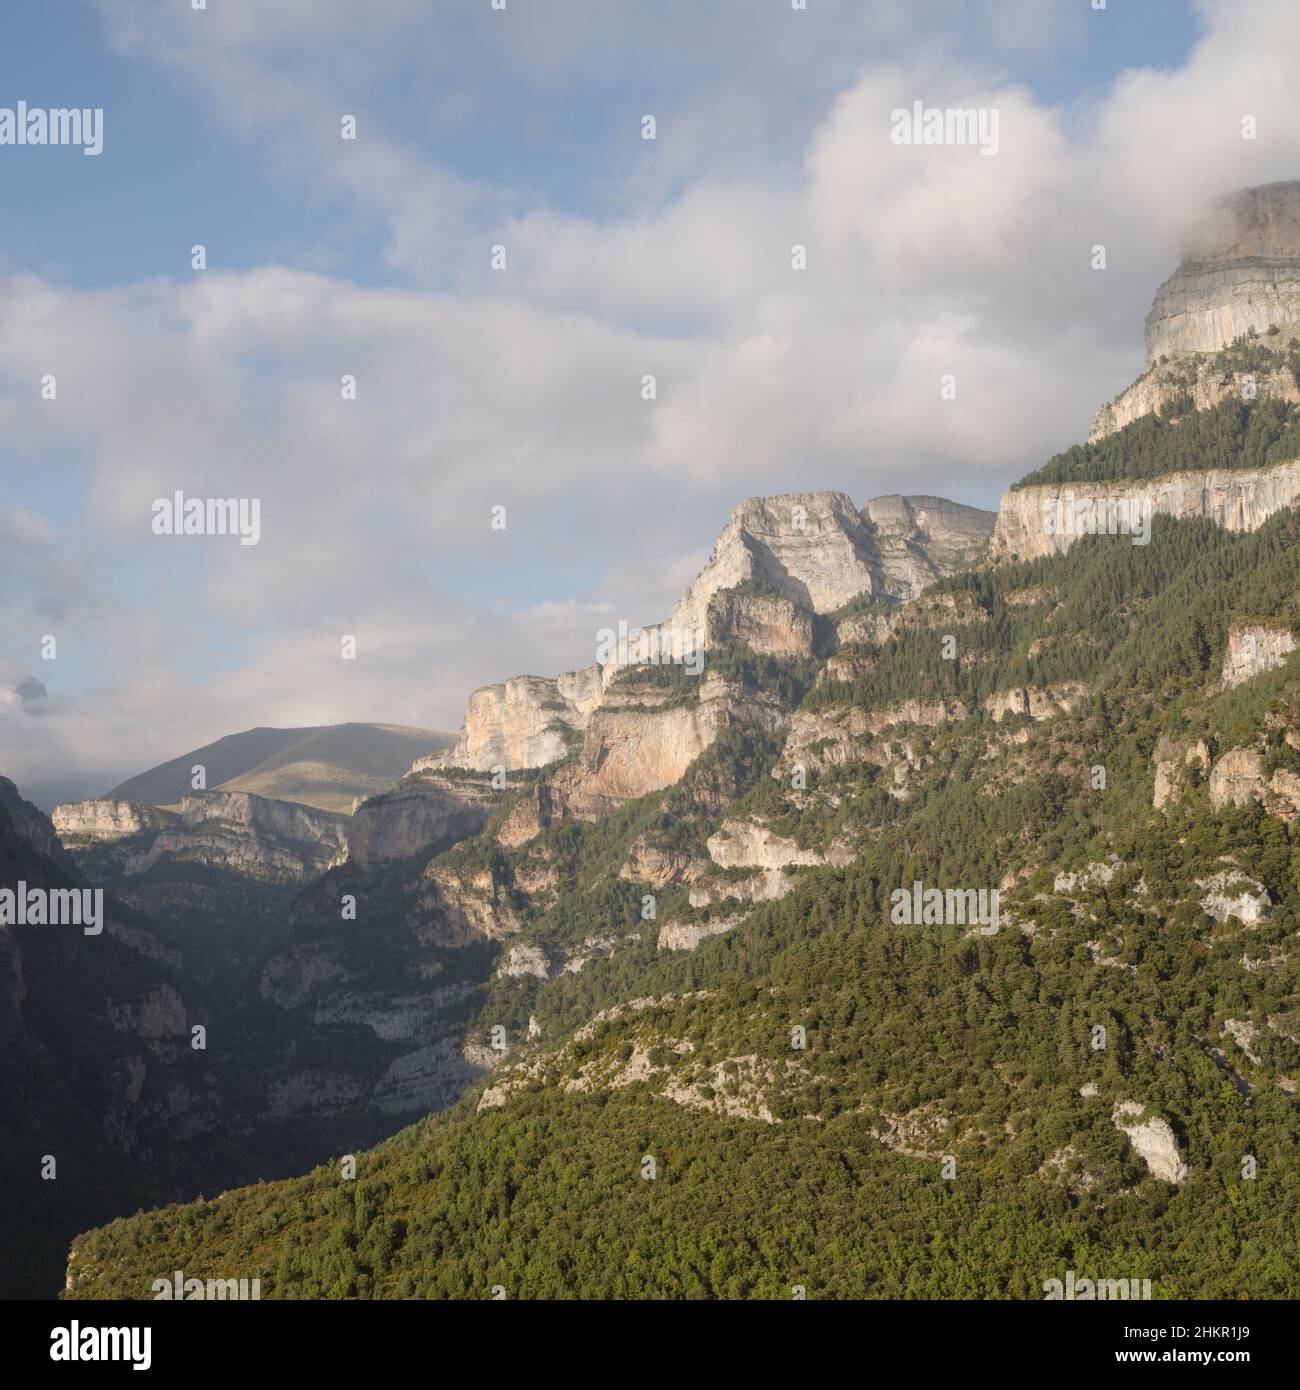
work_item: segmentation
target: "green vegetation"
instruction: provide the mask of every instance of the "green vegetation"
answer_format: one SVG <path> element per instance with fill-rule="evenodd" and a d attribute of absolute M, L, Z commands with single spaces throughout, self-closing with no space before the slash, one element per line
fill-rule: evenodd
<path fill-rule="evenodd" d="M 1094 443 L 1073 446 L 1013 485 L 1017 488 L 1046 484 L 1150 479 L 1181 471 L 1260 468 L 1300 457 L 1300 407 L 1272 399 L 1248 401 L 1227 399 L 1213 409 L 1178 415 L 1146 415 Z"/>

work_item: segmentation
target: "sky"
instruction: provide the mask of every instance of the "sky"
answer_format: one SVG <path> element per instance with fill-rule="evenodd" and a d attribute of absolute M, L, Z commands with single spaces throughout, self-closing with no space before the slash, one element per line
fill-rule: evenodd
<path fill-rule="evenodd" d="M 0 769 L 40 804 L 101 793 L 127 776 L 244 727 L 370 721 L 455 730 L 471 689 L 518 673 L 553 674 L 592 663 L 597 629 L 664 619 L 742 498 L 779 492 L 930 493 L 993 509 L 1007 484 L 1086 435 L 1090 416 L 1143 369 L 1142 319 L 1187 227 L 1219 193 L 1300 174 L 1300 7 L 1288 0 L 929 0 L 466 0 L 57 0 L 0 17 L 0 106 L 102 108 L 103 151 L 0 143 Z M 153 502 L 182 494 L 259 500 L 261 537 L 155 535 Z M 891 113 L 918 103 L 998 112 L 998 148 L 894 144 Z"/>

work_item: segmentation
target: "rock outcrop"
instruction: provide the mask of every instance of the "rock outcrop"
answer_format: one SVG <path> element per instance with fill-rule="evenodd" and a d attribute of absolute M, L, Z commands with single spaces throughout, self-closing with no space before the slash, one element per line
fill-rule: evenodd
<path fill-rule="evenodd" d="M 835 842 L 824 851 L 800 846 L 795 840 L 777 833 L 760 817 L 747 818 L 727 818 L 706 843 L 712 864 L 724 871 L 753 870 L 741 877 L 728 876 L 690 888 L 688 897 L 692 907 L 703 907 L 717 900 L 756 903 L 776 900 L 793 891 L 796 881 L 786 870 L 790 868 L 848 864 L 853 854 L 845 843 Z M 689 924 L 674 924 L 674 930 L 688 932 L 693 929 Z"/>
<path fill-rule="evenodd" d="M 784 595 L 805 611 L 825 615 L 864 595 L 908 601 L 938 579 L 973 562 L 985 544 L 994 518 L 989 513 L 940 498 L 889 496 L 871 500 L 859 511 L 845 493 L 818 492 L 748 499 L 737 506 L 703 570 L 673 610 L 671 626 L 681 629 L 703 629 L 708 602 L 717 592 L 747 583 Z"/>
<path fill-rule="evenodd" d="M 1212 409 L 1226 399 L 1274 399 L 1290 403 L 1300 403 L 1300 387 L 1292 367 L 1270 363 L 1256 370 L 1246 370 L 1221 362 L 1217 355 L 1204 358 L 1180 359 L 1151 366 L 1143 375 L 1113 401 L 1101 407 L 1095 415 L 1087 439 L 1092 444 L 1144 416 L 1180 406 L 1200 410 Z"/>
<path fill-rule="evenodd" d="M 571 736 L 584 729 L 604 690 L 599 669 L 595 666 L 553 678 L 521 676 L 477 690 L 471 694 L 464 723 L 452 750 L 420 759 L 413 764 L 411 772 L 448 767 L 490 772 L 499 767 L 510 770 L 541 767 L 565 757 Z"/>
<path fill-rule="evenodd" d="M 348 860 L 366 872 L 386 861 L 406 859 L 421 854 L 430 855 L 481 830 L 492 812 L 491 796 L 484 788 L 471 783 L 451 783 L 448 779 L 429 773 L 410 778 L 392 791 L 361 802 L 347 828 Z"/>
<path fill-rule="evenodd" d="M 144 803 L 112 799 L 91 799 L 57 805 L 50 816 L 64 847 L 100 842 L 110 842 L 174 825 L 177 819 L 173 814 Z"/>
<path fill-rule="evenodd" d="M 727 589 L 713 595 L 706 609 L 705 628 L 705 649 L 715 648 L 729 642 L 737 643 L 756 653 L 792 659 L 805 659 L 813 656 L 815 648 L 813 615 L 802 609 L 791 599 L 781 595 L 732 589 Z"/>
<path fill-rule="evenodd" d="M 1258 469 L 1184 471 L 1149 480 L 1039 484 L 1012 488 L 1002 496 L 989 554 L 997 562 L 1034 559 L 1066 552 L 1078 537 L 1080 529 L 1060 522 L 1075 507 L 1088 503 L 1097 515 L 1168 516 L 1179 518 L 1206 518 L 1232 532 L 1255 530 L 1277 511 L 1300 504 L 1300 459 Z M 1104 539 L 1111 544 L 1140 543 L 1140 536 L 1113 533 Z"/>
<path fill-rule="evenodd" d="M 884 593 L 903 601 L 912 600 L 936 581 L 971 565 L 985 549 L 995 517 L 989 512 L 935 497 L 890 495 L 870 500 L 861 510 L 878 553 Z"/>
<path fill-rule="evenodd" d="M 1187 738 L 1177 739 L 1162 734 L 1158 739 L 1154 753 L 1154 807 L 1160 809 L 1177 799 L 1190 769 L 1197 768 L 1203 772 L 1211 766 L 1211 756 L 1209 746 L 1204 740 Z"/>
<path fill-rule="evenodd" d="M 835 706 L 819 710 L 797 709 L 790 717 L 787 739 L 774 773 L 787 778 L 796 768 L 825 769 L 860 762 L 894 770 L 893 795 L 906 798 L 908 775 L 919 764 L 913 730 L 937 728 L 969 718 L 969 711 L 960 700 L 938 700 L 932 701 L 913 700 L 869 710 L 859 705 Z"/>
<path fill-rule="evenodd" d="M 661 927 L 657 940 L 657 949 L 672 951 L 694 951 L 702 941 L 729 931 L 743 919 L 742 914 L 696 922 L 673 921 L 666 923 Z"/>
<path fill-rule="evenodd" d="M 537 944 L 521 942 L 513 945 L 506 951 L 497 967 L 496 974 L 501 977 L 514 978 L 529 976 L 543 980 L 549 979 L 554 972 L 544 951 Z"/>
<path fill-rule="evenodd" d="M 1244 189 L 1222 200 L 1186 243 L 1178 269 L 1160 286 L 1146 321 L 1145 336 L 1149 363 L 1163 355 L 1215 351 L 1248 332 L 1263 334 L 1271 327 L 1300 326 L 1300 182 L 1290 181 Z"/>
<path fill-rule="evenodd" d="M 578 756 L 531 789 L 505 820 L 498 837 L 505 846 L 520 846 L 549 826 L 564 819 L 593 820 L 628 801 L 674 784 L 726 727 L 743 726 L 759 730 L 775 730 L 784 718 L 778 708 L 746 693 L 741 687 L 709 673 L 701 679 L 698 699 L 657 709 L 646 705 L 604 708 L 593 715 Z"/>
<path fill-rule="evenodd" d="M 1112 1117 L 1113 1122 L 1126 1136 L 1153 1176 L 1175 1185 L 1185 1180 L 1189 1173 L 1189 1168 L 1183 1160 L 1172 1128 L 1167 1120 L 1159 1116 L 1144 1116 L 1146 1107 L 1135 1101 L 1121 1101 L 1115 1105 Z"/>
<path fill-rule="evenodd" d="M 1237 871 L 1225 870 L 1196 882 L 1206 893 L 1200 901 L 1203 910 L 1217 922 L 1221 923 L 1233 918 L 1249 926 L 1257 925 L 1270 912 L 1272 905 L 1271 896 L 1264 885 Z"/>
<path fill-rule="evenodd" d="M 1234 748 L 1225 752 L 1211 770 L 1208 787 L 1211 803 L 1216 810 L 1228 806 L 1245 806 L 1257 800 L 1269 814 L 1289 824 L 1300 817 L 1300 777 L 1286 768 L 1276 768 L 1270 776 L 1265 776 L 1263 756 L 1252 748 Z"/>
<path fill-rule="evenodd" d="M 1296 641 L 1289 629 L 1272 625 L 1250 624 L 1233 624 L 1229 629 L 1227 649 L 1225 653 L 1221 676 L 1223 684 L 1230 688 L 1238 686 L 1258 675 L 1281 666 L 1296 647 Z"/>
<path fill-rule="evenodd" d="M 1261 795 L 1266 784 L 1261 755 L 1252 749 L 1238 748 L 1227 751 L 1216 763 L 1209 777 L 1209 794 L 1212 805 L 1218 810 L 1226 806 L 1245 806 Z"/>
<path fill-rule="evenodd" d="M 625 881 L 646 883 L 655 890 L 665 886 L 688 881 L 697 876 L 702 862 L 689 851 L 673 850 L 667 851 L 650 842 L 645 835 L 637 837 L 629 847 L 627 856 L 619 872 L 619 877 Z"/>
<path fill-rule="evenodd" d="M 779 871 L 788 866 L 812 866 L 828 862 L 826 856 L 816 850 L 802 848 L 793 840 L 775 833 L 760 819 L 729 819 L 706 841 L 710 857 L 720 868 L 756 868 Z"/>
<path fill-rule="evenodd" d="M 996 692 L 985 700 L 984 707 L 994 721 L 999 722 L 1008 716 L 1028 716 L 1037 722 L 1073 710 L 1087 696 L 1087 687 L 1079 682 L 1061 682 L 1045 688 L 1016 687 Z"/>

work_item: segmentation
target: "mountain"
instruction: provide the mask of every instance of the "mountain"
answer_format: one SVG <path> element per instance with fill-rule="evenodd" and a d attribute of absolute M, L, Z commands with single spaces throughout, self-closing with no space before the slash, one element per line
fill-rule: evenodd
<path fill-rule="evenodd" d="M 1200 411 L 1227 399 L 1268 398 L 1299 402 L 1297 370 L 1300 366 L 1300 182 L 1290 181 L 1244 189 L 1220 201 L 1188 238 L 1179 267 L 1159 288 L 1146 321 L 1147 369 L 1132 386 L 1096 414 L 1089 437 L 1091 443 L 1149 413 Z"/>
<path fill-rule="evenodd" d="M 887 603 L 913 598 L 936 580 L 972 562 L 984 547 L 995 519 L 991 513 L 938 498 L 890 496 L 874 499 L 859 511 L 845 493 L 821 492 L 749 499 L 735 507 L 704 568 L 678 601 L 669 622 L 629 632 L 625 646 L 633 650 L 720 649 L 733 642 L 755 654 L 779 657 L 812 657 L 817 619 L 855 600 L 872 599 Z M 452 748 L 415 765 L 487 770 L 542 767 L 564 756 L 602 707 L 612 704 L 607 692 L 625 666 L 636 664 L 625 650 L 594 666 L 553 678 L 522 676 L 473 692 L 461 731 Z M 678 753 L 657 771 L 647 769 L 627 783 L 643 792 L 672 780 L 713 737 L 719 720 L 710 716 L 701 727 L 657 735 L 680 745 Z"/>
<path fill-rule="evenodd" d="M 290 885 L 244 881 L 252 916 L 224 929 L 244 974 L 203 973 L 242 1044 L 244 1120 L 254 1135 L 315 1127 L 319 1144 L 382 1132 L 378 1147 L 353 1147 L 355 1177 L 325 1148 L 307 1173 L 113 1221 L 72 1242 L 67 1297 L 141 1297 L 158 1271 L 257 1277 L 272 1298 L 791 1298 L 1040 1298 L 1053 1278 L 1150 1279 L 1157 1298 L 1296 1298 L 1300 1205 L 1291 1173 L 1300 1124 L 1300 422 L 1284 393 L 1204 401 L 1191 393 L 1053 458 L 1008 492 L 995 518 L 932 499 L 882 498 L 860 509 L 839 492 L 746 500 L 671 616 L 578 673 L 518 677 L 474 694 L 454 749 L 419 758 L 398 787 L 358 807 L 347 858 Z M 1266 194 L 1240 200 L 1256 260 L 1278 234 Z M 1216 341 L 1186 358 L 1193 367 L 1255 345 Z M 166 939 L 195 935 L 189 906 Z"/>
<path fill-rule="evenodd" d="M 346 723 L 339 725 L 284 729 L 257 728 L 224 737 L 124 781 L 105 795 L 105 800 L 141 802 L 164 807 L 177 807 L 193 789 L 193 768 L 199 764 L 206 769 L 206 789 L 249 792 L 265 798 L 298 803 L 328 811 L 350 812 L 356 799 L 390 789 L 418 757 L 451 743 L 451 736 L 433 731 L 390 725 Z"/>

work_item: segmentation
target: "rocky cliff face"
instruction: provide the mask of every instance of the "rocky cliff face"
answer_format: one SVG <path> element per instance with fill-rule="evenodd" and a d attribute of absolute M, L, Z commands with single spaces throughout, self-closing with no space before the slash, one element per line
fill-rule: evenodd
<path fill-rule="evenodd" d="M 748 583 L 782 594 L 805 612 L 827 614 L 864 595 L 901 600 L 911 599 L 937 579 L 970 563 L 986 541 L 993 519 L 989 513 L 938 498 L 890 496 L 874 499 L 859 511 L 845 493 L 821 492 L 748 499 L 735 508 L 704 569 L 675 606 L 670 625 L 679 630 L 702 630 L 709 601 L 716 593 Z"/>
<path fill-rule="evenodd" d="M 1223 200 L 1187 241 L 1179 268 L 1161 285 L 1146 321 L 1146 343 L 1149 363 L 1164 355 L 1215 351 L 1250 331 L 1263 334 L 1272 326 L 1300 325 L 1300 182 L 1291 181 L 1245 189 Z"/>
<path fill-rule="evenodd" d="M 694 909 L 720 901 L 753 904 L 780 899 L 794 890 L 797 882 L 787 869 L 848 864 L 854 855 L 849 845 L 838 840 L 824 850 L 802 847 L 796 841 L 777 833 L 761 818 L 726 818 L 706 843 L 711 863 L 724 871 L 751 870 L 740 876 L 730 872 L 691 888 L 687 899 Z M 700 939 L 727 929 L 743 919 L 734 915 L 721 924 L 716 921 L 697 923 L 672 922 L 660 932 L 660 946 L 664 949 L 693 949 Z"/>
<path fill-rule="evenodd" d="M 114 841 L 176 824 L 177 816 L 144 803 L 112 799 L 92 799 L 55 806 L 51 817 L 54 827 L 65 846 Z"/>
<path fill-rule="evenodd" d="M 705 650 L 736 644 L 760 655 L 809 658 L 815 650 L 815 620 L 864 595 L 901 603 L 970 563 L 990 537 L 994 514 L 939 498 L 886 496 L 858 508 L 844 492 L 801 492 L 743 501 L 732 513 L 703 570 L 674 607 L 672 620 L 628 634 L 627 650 L 606 663 L 554 678 L 523 676 L 473 692 L 455 749 L 417 762 L 413 770 L 463 767 L 480 771 L 525 769 L 559 761 L 580 741 L 579 757 L 514 815 L 502 835 L 515 844 L 565 815 L 589 819 L 628 799 L 673 783 L 726 722 L 738 718 L 738 698 L 705 680 L 699 699 L 674 710 L 628 710 L 626 690 L 615 678 L 657 641 L 664 652 L 698 638 Z"/>
<path fill-rule="evenodd" d="M 1253 531 L 1276 512 L 1300 503 L 1300 461 L 1292 461 L 1261 469 L 1213 470 L 1175 473 L 1151 480 L 1046 484 L 1010 489 L 1002 498 L 989 550 L 994 561 L 1026 560 L 1066 552 L 1079 532 L 1054 520 L 1069 513 L 1072 507 L 1085 501 L 1119 514 L 1121 509 L 1129 515 L 1165 515 L 1177 518 L 1206 518 L 1231 531 Z M 1105 538 L 1111 544 L 1131 544 L 1135 537 L 1118 533 Z"/>
<path fill-rule="evenodd" d="M 67 803 L 54 808 L 53 820 L 68 849 L 90 866 L 126 875 L 139 875 L 164 860 L 197 860 L 236 871 L 249 877 L 276 882 L 304 882 L 322 872 L 346 854 L 347 816 L 240 792 L 210 791 L 186 796 L 178 814 L 137 803 L 116 801 Z"/>
<path fill-rule="evenodd" d="M 1274 365 L 1265 360 L 1259 369 L 1249 370 L 1221 361 L 1216 356 L 1169 362 L 1154 366 L 1112 402 L 1100 408 L 1093 420 L 1087 442 L 1093 443 L 1146 415 L 1160 412 L 1174 401 L 1188 403 L 1196 410 L 1210 409 L 1228 399 L 1274 399 L 1290 403 L 1300 402 L 1300 386 L 1290 365 Z"/>
<path fill-rule="evenodd" d="M 995 517 L 989 512 L 935 497 L 894 495 L 871 499 L 861 511 L 880 559 L 881 588 L 886 595 L 904 601 L 912 600 L 936 581 L 971 565 L 984 550 Z"/>
<path fill-rule="evenodd" d="M 814 655 L 815 643 L 813 617 L 790 599 L 779 595 L 738 590 L 721 590 L 711 598 L 706 609 L 705 630 L 705 648 L 716 647 L 728 641 L 736 641 L 755 653 L 793 659 L 805 659 Z"/>
<path fill-rule="evenodd" d="M 451 767 L 490 772 L 499 767 L 509 770 L 541 767 L 566 755 L 569 737 L 585 728 L 603 690 L 600 670 L 595 666 L 553 678 L 521 676 L 477 690 L 470 697 L 465 720 L 454 747 L 449 752 L 418 759 L 410 770 L 416 772 L 434 768 Z"/>
<path fill-rule="evenodd" d="M 1037 721 L 1051 718 L 1060 713 L 1069 713 L 1087 696 L 1087 687 L 1079 682 L 1061 682 L 1043 689 L 1015 687 L 996 692 L 984 701 L 984 707 L 996 723 L 1009 716 L 1027 716 Z"/>
<path fill-rule="evenodd" d="M 1138 381 L 1095 415 L 1088 440 L 1092 443 L 1176 402 L 1173 429 L 1183 413 L 1210 409 L 1229 399 L 1300 403 L 1296 342 L 1300 346 L 1300 181 L 1243 190 L 1222 201 L 1189 239 L 1179 269 L 1159 290 L 1147 322 L 1148 367 Z M 1085 503 L 1116 516 L 1122 507 L 1130 518 L 1160 514 L 1177 518 L 1204 517 L 1234 532 L 1254 530 L 1274 513 L 1300 501 L 1300 460 L 1255 469 L 1187 471 L 1141 481 L 1074 482 L 1013 488 L 1003 495 L 988 552 L 995 563 L 1062 553 L 1097 520 L 1068 521 L 1075 508 Z M 1118 533 L 1116 544 L 1132 539 Z"/>
<path fill-rule="evenodd" d="M 1161 734 L 1154 751 L 1154 806 L 1158 809 L 1177 800 L 1191 770 L 1198 769 L 1203 773 L 1209 769 L 1211 762 L 1210 750 L 1205 740 L 1189 738 L 1180 739 Z"/>
<path fill-rule="evenodd" d="M 1233 748 L 1224 753 L 1211 770 L 1208 782 L 1209 797 L 1213 807 L 1218 810 L 1228 806 L 1245 806 L 1256 800 L 1271 814 L 1286 822 L 1294 821 L 1300 813 L 1300 777 L 1284 768 L 1276 769 L 1270 777 L 1265 774 L 1263 758 L 1259 752 L 1250 748 Z"/>
<path fill-rule="evenodd" d="M 1249 624 L 1233 624 L 1229 629 L 1228 644 L 1223 663 L 1221 678 L 1226 687 L 1232 688 L 1242 684 L 1258 675 L 1281 666 L 1296 647 L 1295 637 L 1289 630 L 1273 625 Z"/>
<path fill-rule="evenodd" d="M 491 814 L 491 797 L 484 787 L 465 782 L 455 783 L 431 773 L 424 773 L 405 782 L 391 792 L 363 801 L 357 808 L 347 829 L 348 859 L 367 871 L 386 861 L 406 859 L 421 854 L 429 856 L 438 849 L 479 832 Z"/>
<path fill-rule="evenodd" d="M 782 712 L 772 703 L 720 677 L 708 673 L 701 678 L 697 698 L 656 708 L 640 701 L 664 697 L 657 691 L 641 691 L 632 707 L 613 705 L 594 713 L 578 756 L 532 790 L 507 817 L 498 836 L 502 845 L 520 846 L 550 825 L 566 819 L 593 820 L 628 801 L 675 783 L 726 726 L 741 725 L 757 730 L 772 730 L 782 725 Z M 621 684 L 613 689 L 627 695 Z"/>

